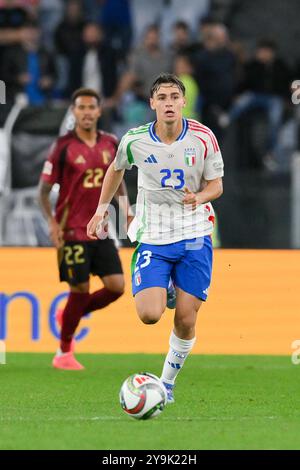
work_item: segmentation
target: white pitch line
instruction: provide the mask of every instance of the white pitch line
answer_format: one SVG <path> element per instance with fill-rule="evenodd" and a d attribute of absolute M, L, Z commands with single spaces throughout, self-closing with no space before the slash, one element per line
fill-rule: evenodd
<path fill-rule="evenodd" d="M 105 416 L 85 417 L 81 416 L 75 417 L 47 417 L 49 418 L 38 417 L 34 419 L 19 416 L 21 417 L 0 417 L 0 422 L 11 421 L 22 421 L 29 422 L 38 420 L 51 421 L 57 421 L 61 422 L 66 421 L 122 421 L 128 420 L 127 416 L 122 417 L 112 416 Z M 213 416 L 209 417 L 205 416 L 181 417 L 165 417 L 161 416 L 159 421 L 236 421 L 242 421 L 258 419 L 265 420 L 273 420 L 283 418 L 287 417 L 273 416 L 227 416 L 229 417 Z M 156 423 L 159 420 L 155 420 Z"/>

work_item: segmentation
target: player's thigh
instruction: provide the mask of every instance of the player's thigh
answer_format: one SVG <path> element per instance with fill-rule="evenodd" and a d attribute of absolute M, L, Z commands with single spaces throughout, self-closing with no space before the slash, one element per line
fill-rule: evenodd
<path fill-rule="evenodd" d="M 157 287 L 151 287 L 142 290 L 138 292 L 135 296 L 135 300 L 136 308 L 138 314 L 140 318 L 144 323 L 151 324 L 156 323 L 161 317 L 166 307 L 167 293 L 165 288 Z"/>
<path fill-rule="evenodd" d="M 196 324 L 198 312 L 202 304 L 201 300 L 193 295 L 188 293 L 177 287 L 176 289 L 177 293 L 176 302 L 176 308 L 175 312 L 174 321 L 175 330 L 179 332 L 185 336 L 192 332 L 190 337 L 194 337 L 194 329 Z"/>
<path fill-rule="evenodd" d="M 207 236 L 197 239 L 192 243 L 187 242 L 184 256 L 182 258 L 175 266 L 172 274 L 175 285 L 185 292 L 201 300 L 206 301 L 208 294 L 208 290 L 211 282 L 212 268 L 212 262 L 213 258 L 212 253 L 212 246 L 211 237 Z"/>
<path fill-rule="evenodd" d="M 123 275 L 123 271 L 118 251 L 113 240 L 108 238 L 104 240 L 100 240 L 89 242 L 89 252 L 91 260 L 91 273 L 98 276 L 102 279 L 106 278 L 108 283 L 111 285 L 117 282 L 121 278 L 111 277 L 117 275 Z"/>
<path fill-rule="evenodd" d="M 81 242 L 74 241 L 70 242 L 66 242 L 62 248 L 58 250 L 58 261 L 60 277 L 60 281 L 65 281 L 71 286 L 76 286 L 87 283 L 89 282 L 90 266 L 90 258 L 89 251 L 87 247 L 87 242 Z"/>

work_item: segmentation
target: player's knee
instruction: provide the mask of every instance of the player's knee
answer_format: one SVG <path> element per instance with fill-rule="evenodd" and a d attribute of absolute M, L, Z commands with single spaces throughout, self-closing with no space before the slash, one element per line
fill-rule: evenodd
<path fill-rule="evenodd" d="M 89 293 L 89 283 L 80 283 L 82 284 L 78 284 L 75 286 L 70 286 L 70 288 L 71 292 L 76 293 L 84 294 L 85 293 Z"/>
<path fill-rule="evenodd" d="M 161 308 L 154 308 L 156 307 L 150 309 L 148 308 L 139 309 L 138 314 L 142 322 L 146 324 L 154 324 L 158 322 L 163 312 Z"/>
<path fill-rule="evenodd" d="M 120 296 L 124 293 L 125 289 L 125 283 L 124 278 L 121 274 L 116 276 L 111 276 L 110 278 L 106 279 L 105 278 L 104 286 L 111 292 Z"/>
<path fill-rule="evenodd" d="M 159 320 L 159 318 L 158 317 L 154 317 L 152 314 L 148 315 L 147 314 L 145 315 L 140 315 L 140 317 L 141 321 L 145 324 L 154 324 L 158 322 Z"/>
<path fill-rule="evenodd" d="M 195 327 L 195 323 L 194 318 L 192 318 L 188 316 L 176 320 L 175 323 L 176 329 L 181 332 L 181 333 L 184 337 L 188 335 L 193 331 Z"/>
<path fill-rule="evenodd" d="M 114 283 L 110 286 L 109 285 L 109 290 L 114 293 L 120 295 L 120 296 L 124 294 L 125 288 L 125 284 L 124 280 L 118 280 L 118 281 Z"/>

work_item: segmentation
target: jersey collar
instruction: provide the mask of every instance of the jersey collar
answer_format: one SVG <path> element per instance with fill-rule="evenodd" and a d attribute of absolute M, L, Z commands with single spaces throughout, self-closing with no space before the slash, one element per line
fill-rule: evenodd
<path fill-rule="evenodd" d="M 187 119 L 183 118 L 182 121 L 182 131 L 178 137 L 177 137 L 176 141 L 182 141 L 185 136 L 187 132 L 188 128 L 188 123 Z M 156 134 L 155 129 L 155 125 L 157 121 L 153 121 L 150 126 L 149 129 L 149 133 L 152 140 L 156 142 L 162 142 Z"/>
<path fill-rule="evenodd" d="M 81 138 L 80 138 L 76 132 L 75 128 L 74 130 L 70 131 L 73 136 L 74 137 L 82 143 L 86 144 L 85 143 Z M 96 142 L 98 143 L 100 141 L 101 137 L 101 131 L 99 130 L 97 130 Z"/>

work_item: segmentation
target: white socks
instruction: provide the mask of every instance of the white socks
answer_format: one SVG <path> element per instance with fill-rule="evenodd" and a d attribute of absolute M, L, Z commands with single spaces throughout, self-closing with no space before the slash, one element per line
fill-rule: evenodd
<path fill-rule="evenodd" d="M 69 354 L 67 353 L 62 352 L 61 348 L 58 348 L 56 352 L 56 357 L 60 357 L 66 355 L 64 354 Z"/>
<path fill-rule="evenodd" d="M 184 363 L 187 356 L 192 349 L 196 340 L 195 336 L 192 340 L 186 340 L 178 338 L 172 330 L 169 342 L 170 348 L 165 360 L 161 380 L 169 384 L 174 384 L 176 378 Z"/>

